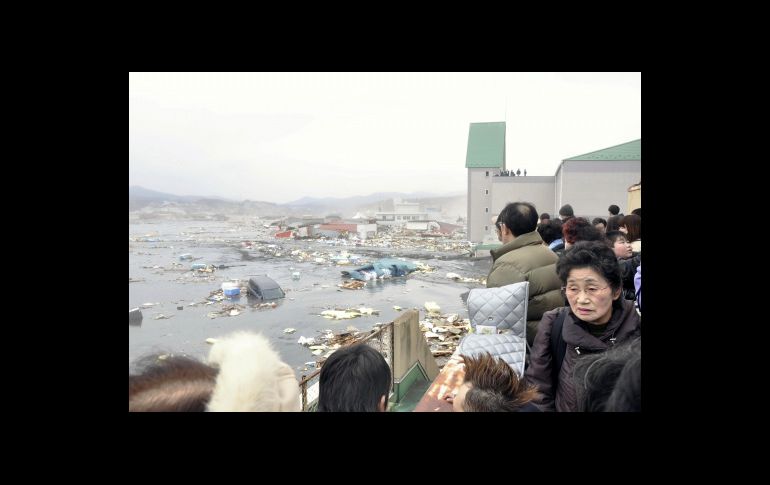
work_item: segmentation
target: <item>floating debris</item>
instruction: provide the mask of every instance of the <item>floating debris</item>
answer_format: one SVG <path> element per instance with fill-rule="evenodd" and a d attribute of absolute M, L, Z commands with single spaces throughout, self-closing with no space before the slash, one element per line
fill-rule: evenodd
<path fill-rule="evenodd" d="M 222 316 L 236 316 L 240 314 L 244 308 L 244 306 L 236 304 L 232 304 L 228 305 L 224 305 L 220 310 L 208 313 L 207 316 L 213 319 Z M 213 304 L 213 302 L 209 302 L 208 304 Z"/>
<path fill-rule="evenodd" d="M 431 314 L 440 314 L 440 306 L 435 302 L 431 301 L 429 302 L 425 302 L 424 306 L 427 311 Z"/>
<path fill-rule="evenodd" d="M 420 320 L 419 325 L 420 329 L 423 333 L 434 357 L 444 357 L 452 355 L 459 343 L 465 335 L 471 332 L 470 319 L 462 319 L 456 314 L 441 315 L 437 313 L 429 313 L 425 320 Z M 427 304 L 435 302 L 426 302 L 426 309 L 429 305 Z"/>
<path fill-rule="evenodd" d="M 324 318 L 333 319 L 349 319 L 361 316 L 361 313 L 354 311 L 327 310 L 320 313 Z"/>
<path fill-rule="evenodd" d="M 253 305 L 252 308 L 258 309 L 267 308 L 274 308 L 278 307 L 276 302 L 265 302 L 267 303 L 262 303 Z"/>
<path fill-rule="evenodd" d="M 298 341 L 298 344 L 306 346 L 315 345 L 316 341 L 313 337 L 309 338 L 302 336 L 301 335 Z"/>
<path fill-rule="evenodd" d="M 135 322 L 139 321 L 140 322 L 143 318 L 143 316 L 140 309 L 138 308 L 134 308 L 129 310 L 129 322 Z"/>
<path fill-rule="evenodd" d="M 366 282 L 354 280 L 352 280 L 347 282 L 341 283 L 338 286 L 342 288 L 349 289 L 362 289 L 366 286 Z"/>
<path fill-rule="evenodd" d="M 452 279 L 459 282 L 468 283 L 478 283 L 486 285 L 486 278 L 481 277 L 479 278 L 473 278 L 463 277 L 456 273 L 451 272 L 446 274 L 446 278 Z"/>
<path fill-rule="evenodd" d="M 218 339 L 212 338 L 207 338 L 205 342 L 212 345 L 218 341 Z"/>
<path fill-rule="evenodd" d="M 297 331 L 296 330 L 295 328 L 294 328 L 287 328 L 283 330 L 283 333 L 287 334 L 291 334 Z"/>
<path fill-rule="evenodd" d="M 427 273 L 435 271 L 435 268 L 423 263 L 416 261 L 414 263 L 417 268 L 416 271 L 418 272 Z"/>

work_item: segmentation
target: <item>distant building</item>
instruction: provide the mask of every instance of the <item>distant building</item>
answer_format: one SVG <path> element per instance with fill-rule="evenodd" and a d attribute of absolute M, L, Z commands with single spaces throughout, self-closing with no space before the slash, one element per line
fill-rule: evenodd
<path fill-rule="evenodd" d="M 466 163 L 468 174 L 468 187 L 467 238 L 473 242 L 498 242 L 492 221 L 509 202 L 526 201 L 533 203 L 539 213 L 546 212 L 554 215 L 563 204 L 572 204 L 576 215 L 589 218 L 606 216 L 609 204 L 620 204 L 628 198 L 627 188 L 641 179 L 641 139 L 562 160 L 554 176 L 536 176 L 518 177 L 498 176 L 506 167 L 505 122 L 470 123 Z"/>
<path fill-rule="evenodd" d="M 343 234 L 347 234 L 350 236 L 354 236 L 354 235 L 360 239 L 365 239 L 376 236 L 377 231 L 377 225 L 373 223 L 331 223 L 327 224 L 322 224 L 313 229 L 312 234 L 335 238 Z"/>
<path fill-rule="evenodd" d="M 641 207 L 641 182 L 633 185 L 628 188 L 628 202 L 626 212 L 626 214 L 630 214 L 634 210 Z"/>
<path fill-rule="evenodd" d="M 409 221 L 421 221 L 429 218 L 428 212 L 422 209 L 420 203 L 401 202 L 401 199 L 394 199 L 394 211 L 384 211 L 376 212 L 375 216 L 378 224 L 383 225 L 404 225 Z"/>

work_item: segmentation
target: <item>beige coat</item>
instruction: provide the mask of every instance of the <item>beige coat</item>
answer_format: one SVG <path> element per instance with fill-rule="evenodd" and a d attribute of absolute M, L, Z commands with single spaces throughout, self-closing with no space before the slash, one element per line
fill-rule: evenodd
<path fill-rule="evenodd" d="M 555 265 L 559 257 L 544 244 L 538 232 L 534 231 L 518 236 L 512 241 L 497 249 L 491 251 L 494 262 L 487 279 L 487 287 L 498 287 L 525 281 L 529 281 L 529 295 L 527 313 L 527 339 L 531 346 L 534 340 L 540 320 L 545 312 L 564 305 L 565 301 L 561 293 L 561 282 L 556 274 Z"/>

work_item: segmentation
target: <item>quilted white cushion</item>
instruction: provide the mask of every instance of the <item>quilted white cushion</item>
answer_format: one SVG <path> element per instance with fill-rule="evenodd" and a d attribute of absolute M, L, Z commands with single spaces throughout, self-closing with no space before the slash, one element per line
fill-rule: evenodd
<path fill-rule="evenodd" d="M 476 325 L 493 325 L 497 327 L 498 331 L 511 329 L 513 334 L 525 338 L 526 336 L 526 321 L 529 283 L 527 281 L 495 288 L 471 289 L 467 301 L 471 326 L 475 329 Z"/>
<path fill-rule="evenodd" d="M 525 364 L 524 360 L 526 353 L 526 338 L 511 334 L 468 334 L 461 342 L 458 348 L 458 352 L 465 355 L 474 356 L 487 352 L 494 357 L 501 357 L 510 366 L 515 370 L 520 377 L 523 376 Z"/>

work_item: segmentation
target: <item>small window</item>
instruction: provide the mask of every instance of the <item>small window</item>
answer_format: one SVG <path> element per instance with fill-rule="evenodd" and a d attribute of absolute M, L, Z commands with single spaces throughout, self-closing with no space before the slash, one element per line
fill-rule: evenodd
<path fill-rule="evenodd" d="M 485 195 L 488 195 L 489 194 L 489 190 L 487 189 L 485 189 Z"/>
<path fill-rule="evenodd" d="M 485 213 L 489 213 L 489 208 L 487 208 L 489 207 L 485 208 Z"/>
<path fill-rule="evenodd" d="M 486 177 L 489 177 L 489 171 L 486 171 L 485 174 Z"/>

